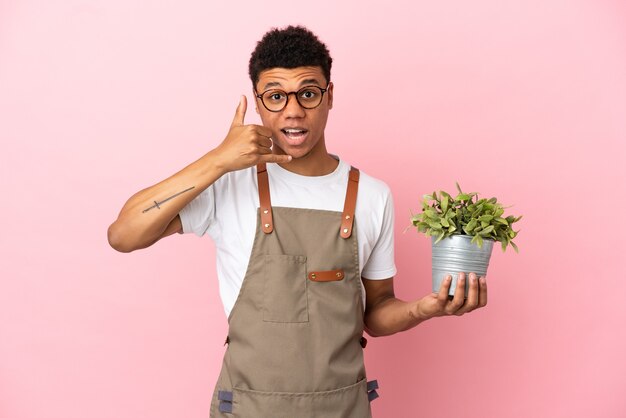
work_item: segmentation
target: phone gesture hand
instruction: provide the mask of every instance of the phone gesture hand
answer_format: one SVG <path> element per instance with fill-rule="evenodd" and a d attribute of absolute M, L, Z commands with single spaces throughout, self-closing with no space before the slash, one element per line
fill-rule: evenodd
<path fill-rule="evenodd" d="M 215 150 L 219 156 L 219 160 L 221 164 L 226 172 L 240 170 L 262 163 L 286 163 L 292 160 L 290 155 L 283 155 L 273 154 L 271 148 L 273 143 L 271 138 L 272 132 L 266 127 L 259 125 L 245 125 L 244 120 L 247 108 L 247 101 L 246 96 L 242 96 L 234 117 L 229 131 L 225 139 Z"/>

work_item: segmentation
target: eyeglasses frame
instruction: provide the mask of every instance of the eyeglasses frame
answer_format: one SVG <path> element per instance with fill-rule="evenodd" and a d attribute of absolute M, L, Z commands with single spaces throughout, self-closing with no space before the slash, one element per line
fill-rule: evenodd
<path fill-rule="evenodd" d="M 271 112 L 276 113 L 283 111 L 288 105 L 291 93 L 295 95 L 298 105 L 304 109 L 309 110 L 315 109 L 321 105 L 325 92 L 327 92 L 330 85 L 330 81 L 325 89 L 321 87 L 316 85 L 305 86 L 296 91 L 287 92 L 283 90 L 279 89 L 269 89 L 259 94 L 255 88 L 255 97 L 258 98 L 266 109 Z M 305 89 L 311 87 L 315 87 L 320 89 L 322 97 L 321 96 L 320 101 L 315 107 L 306 107 L 301 104 L 298 98 L 298 93 Z M 264 94 L 273 90 L 284 92 L 286 95 L 286 100 L 284 105 L 281 109 L 277 110 L 273 110 L 269 109 L 262 98 Z"/>

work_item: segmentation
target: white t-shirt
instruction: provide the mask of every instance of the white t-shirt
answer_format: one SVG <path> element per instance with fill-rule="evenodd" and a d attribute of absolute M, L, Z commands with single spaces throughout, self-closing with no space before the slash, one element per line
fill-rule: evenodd
<path fill-rule="evenodd" d="M 225 174 L 180 211 L 183 232 L 200 236 L 207 234 L 215 241 L 217 272 L 221 299 L 227 316 L 233 307 L 239 293 L 247 268 L 254 240 L 259 202 L 256 167 Z M 362 277 L 373 280 L 390 278 L 397 274 L 394 259 L 394 207 L 389 187 L 383 182 L 367 175 L 361 171 L 355 213 L 360 268 Z M 284 169 L 276 164 L 267 164 L 272 206 L 328 210 L 342 212 L 344 204 L 350 166 L 340 159 L 335 172 L 322 176 L 302 176 Z"/>

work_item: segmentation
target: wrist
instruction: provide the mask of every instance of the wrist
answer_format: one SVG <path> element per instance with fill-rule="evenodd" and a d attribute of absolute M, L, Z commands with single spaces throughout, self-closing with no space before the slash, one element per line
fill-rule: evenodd
<path fill-rule="evenodd" d="M 409 317 L 412 322 L 416 325 L 431 318 L 424 313 L 420 306 L 424 300 L 420 299 L 415 301 L 409 305 Z"/>
<path fill-rule="evenodd" d="M 220 152 L 218 148 L 216 148 L 207 153 L 203 158 L 205 160 L 203 165 L 211 169 L 215 170 L 217 177 L 218 178 L 231 171 L 228 166 L 228 162 L 223 156 Z"/>

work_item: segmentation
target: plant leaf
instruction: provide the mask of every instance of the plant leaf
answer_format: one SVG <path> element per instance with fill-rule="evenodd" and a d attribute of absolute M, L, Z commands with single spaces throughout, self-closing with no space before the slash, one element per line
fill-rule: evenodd
<path fill-rule="evenodd" d="M 436 230 L 440 230 L 442 227 L 442 226 L 439 222 L 432 220 L 428 220 L 426 221 L 430 227 Z"/>
<path fill-rule="evenodd" d="M 444 237 L 445 233 L 442 231 L 438 236 L 438 237 L 435 242 L 435 244 L 439 243 Z"/>
<path fill-rule="evenodd" d="M 435 210 L 431 208 L 428 208 L 423 212 L 426 218 L 437 219 L 437 214 Z"/>
<path fill-rule="evenodd" d="M 445 192 L 441 192 L 442 196 L 441 203 L 441 209 L 444 214 L 447 211 L 448 207 L 449 199 L 449 195 L 447 195 L 447 193 L 444 195 Z"/>
<path fill-rule="evenodd" d="M 477 223 L 476 219 L 471 219 L 471 221 L 466 225 L 462 228 L 466 233 L 466 234 L 471 235 L 472 230 L 476 227 Z"/>
<path fill-rule="evenodd" d="M 512 241 L 510 241 L 509 244 L 513 247 L 516 252 L 516 253 L 520 253 L 519 252 L 517 245 Z"/>
<path fill-rule="evenodd" d="M 483 229 L 480 233 L 481 236 L 485 236 L 492 232 L 494 230 L 494 226 L 493 225 L 489 225 L 489 226 Z"/>

